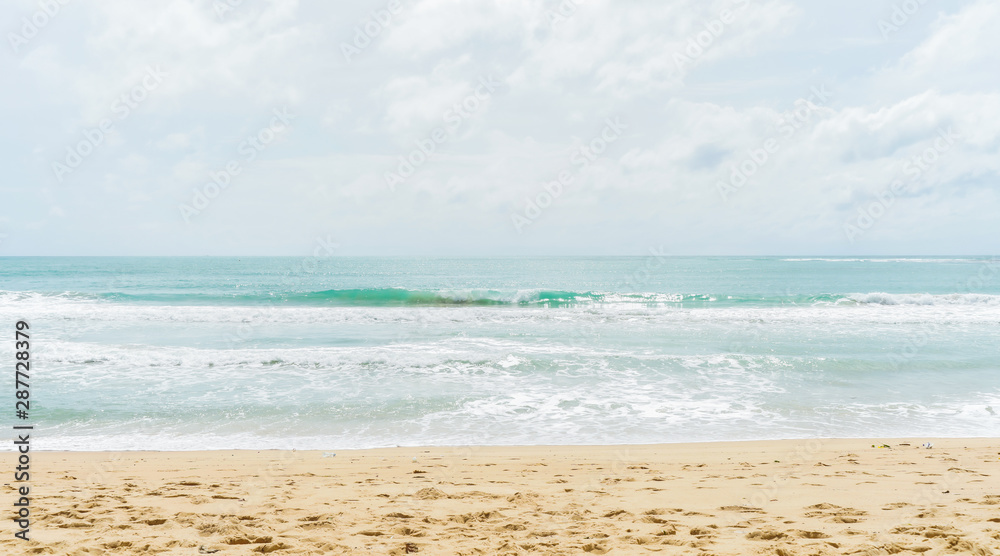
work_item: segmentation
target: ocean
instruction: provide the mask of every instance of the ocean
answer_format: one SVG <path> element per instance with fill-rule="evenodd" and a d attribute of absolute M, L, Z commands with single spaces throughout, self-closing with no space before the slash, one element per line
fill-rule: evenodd
<path fill-rule="evenodd" d="M 829 437 L 1000 436 L 1000 260 L 991 258 L 667 257 L 652 251 L 646 257 L 450 258 L 277 257 L 105 258 L 0 258 L 0 324 L 9 336 L 0 346 L 4 368 L 14 374 L 14 322 L 24 318 L 31 326 L 31 416 L 33 449 L 67 450 L 340 449 L 394 446 L 609 444 Z M 15 423 L 12 377 L 7 382 L 8 424 Z"/>

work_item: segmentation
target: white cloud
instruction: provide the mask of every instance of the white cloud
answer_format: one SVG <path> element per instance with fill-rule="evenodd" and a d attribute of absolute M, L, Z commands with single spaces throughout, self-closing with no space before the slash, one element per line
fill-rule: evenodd
<path fill-rule="evenodd" d="M 933 24 L 930 35 L 921 43 L 901 57 L 899 61 L 881 75 L 878 80 L 879 85 L 886 87 L 897 85 L 934 88 L 945 91 L 981 90 L 995 90 L 996 84 L 992 69 L 1000 68 L 1000 35 L 996 31 L 1000 26 L 1000 4 L 989 0 L 982 0 L 967 4 L 954 14 L 948 15 L 941 14 Z"/>
<path fill-rule="evenodd" d="M 146 225 L 125 239 L 115 218 L 94 219 L 95 230 L 71 232 L 132 242 L 149 252 L 166 253 L 204 249 L 197 241 L 232 245 L 231 235 L 273 252 L 334 226 L 368 249 L 449 251 L 451 245 L 475 245 L 486 252 L 579 251 L 591 244 L 612 252 L 677 236 L 685 241 L 675 252 L 769 252 L 792 248 L 826 252 L 919 250 L 979 238 L 972 250 L 991 251 L 999 236 L 982 215 L 999 211 L 1000 97 L 997 87 L 999 6 L 991 1 L 963 2 L 953 13 L 938 15 L 929 28 L 893 35 L 893 41 L 911 40 L 878 70 L 863 55 L 880 45 L 858 39 L 855 25 L 832 20 L 824 41 L 853 45 L 804 56 L 809 36 L 799 26 L 826 13 L 809 3 L 786 0 L 697 2 L 583 2 L 554 27 L 549 19 L 558 2 L 426 0 L 404 1 L 403 11 L 348 65 L 339 48 L 371 9 L 310 2 L 248 1 L 220 19 L 203 0 L 170 0 L 152 5 L 117 0 L 76 5 L 19 54 L 5 53 L 4 68 L 21 86 L 0 92 L 0 108 L 21 139 L 3 160 L 12 171 L 11 201 L 25 206 L 4 229 L 12 236 L 32 223 L 55 249 L 66 225 L 49 207 L 73 207 L 73 215 L 126 213 Z M 112 101 L 141 83 L 148 67 L 160 64 L 169 75 L 82 163 L 64 184 L 56 184 L 51 168 L 97 119 L 112 116 Z M 846 243 L 841 227 L 848 218 L 906 172 L 911 159 L 932 147 L 939 131 L 951 127 L 962 139 L 910 183 L 905 194 L 858 245 Z M 504 83 L 394 194 L 383 177 L 487 75 Z M 176 207 L 235 157 L 244 169 L 192 226 L 185 226 Z M 509 217 L 566 168 L 574 181 L 526 233 L 516 234 Z M 768 138 L 778 136 L 781 148 L 724 203 L 716 186 Z M 248 163 L 237 149 L 283 105 L 297 115 L 289 130 Z M 573 152 L 596 136 L 608 117 L 623 119 L 628 131 L 585 170 L 571 163 Z M 790 137 L 781 136 L 779 118 L 797 106 L 788 101 L 826 82 L 833 98 L 810 108 L 810 119 Z M 676 58 L 730 7 L 734 15 L 678 76 Z M 17 21 L 19 7 L 2 12 Z"/>

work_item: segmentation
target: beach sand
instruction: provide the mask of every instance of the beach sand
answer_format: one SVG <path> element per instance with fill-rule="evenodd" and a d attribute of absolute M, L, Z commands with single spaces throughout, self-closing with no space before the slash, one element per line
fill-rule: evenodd
<path fill-rule="evenodd" d="M 108 452 L 32 452 L 30 542 L 17 540 L 10 521 L 0 542 L 1 554 L 278 554 L 651 554 L 1000 554 L 1000 439 L 854 439 L 622 446 L 408 448 L 326 452 L 304 451 Z M 14 482 L 4 485 L 8 507 L 14 502 Z M 929 440 L 933 449 L 919 447 Z"/>

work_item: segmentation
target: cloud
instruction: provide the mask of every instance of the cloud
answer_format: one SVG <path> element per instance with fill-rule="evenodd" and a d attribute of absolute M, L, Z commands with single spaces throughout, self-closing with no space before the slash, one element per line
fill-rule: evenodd
<path fill-rule="evenodd" d="M 443 253 L 623 252 L 674 239 L 676 253 L 911 252 L 951 245 L 957 250 L 991 252 L 997 247 L 996 221 L 983 216 L 999 210 L 1000 98 L 996 74 L 1000 7 L 988 1 L 961 2 L 947 12 L 914 19 L 885 46 L 878 38 L 877 22 L 829 17 L 828 8 L 787 0 L 567 2 L 404 0 L 401 10 L 349 64 L 340 46 L 385 3 L 366 6 L 277 1 L 246 2 L 221 16 L 204 0 L 169 0 L 152 5 L 112 0 L 68 7 L 22 51 L 4 53 L 4 70 L 19 86 L 0 91 L 0 109 L 18 137 L 1 156 L 9 172 L 0 219 L 6 218 L 4 249 L 31 244 L 58 251 L 69 236 L 104 253 L 284 252 L 319 233 L 340 233 L 345 253 Z M 257 154 L 194 222 L 187 225 L 177 209 L 240 153 L 240 146 L 284 106 L 296 115 L 287 133 Z M 394 192 L 384 180 L 485 77 L 500 83 Z M 898 180 L 907 182 L 892 205 L 859 242 L 847 242 L 842 226 Z M 51 171 L 101 118 L 112 118 L 113 128 L 62 184 Z M 566 170 L 573 180 L 521 234 L 510 221 Z M 573 160 L 600 133 L 609 117 L 622 120 L 628 129 L 584 168 Z M 167 76 L 121 119 L 113 107 L 159 65 Z M 913 164 L 950 128 L 960 139 L 916 175 Z M 744 163 L 759 166 L 734 193 L 722 197 L 719 189 Z M 849 46 L 817 49 L 809 32 L 818 20 L 824 23 L 823 44 Z M 0 7 L 6 19 L 17 22 L 31 3 Z M 779 146 L 764 162 L 753 162 L 770 138 Z M 808 100 L 814 87 L 829 87 L 832 98 Z M 797 110 L 809 115 L 786 134 Z M 16 241 L 29 228 L 37 231 L 32 242 Z"/>
<path fill-rule="evenodd" d="M 943 91 L 996 90 L 995 76 L 989 76 L 984 69 L 1000 67 L 1000 36 L 995 32 L 1000 24 L 1000 4 L 986 0 L 965 4 L 955 14 L 940 14 L 933 24 L 930 35 L 918 45 L 903 56 L 877 79 L 879 85 L 888 87 L 893 84 L 916 87 L 931 87 Z"/>

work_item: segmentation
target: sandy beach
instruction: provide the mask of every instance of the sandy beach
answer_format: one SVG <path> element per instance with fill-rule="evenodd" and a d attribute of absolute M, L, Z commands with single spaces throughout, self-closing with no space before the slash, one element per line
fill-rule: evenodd
<path fill-rule="evenodd" d="M 138 452 L 39 452 L 33 454 L 31 540 L 27 543 L 7 534 L 0 543 L 3 554 L 407 554 L 779 554 L 1000 554 L 1000 439 L 932 439 L 933 449 L 919 447 L 929 439 L 881 440 L 808 440 L 627 446 L 404 448 L 330 452 L 274 451 Z M 13 484 L 5 484 L 8 500 L 14 497 Z"/>

